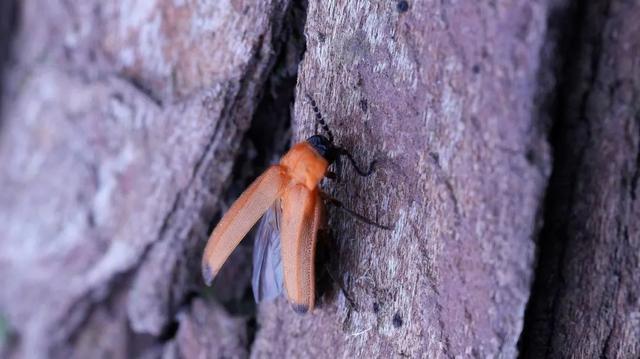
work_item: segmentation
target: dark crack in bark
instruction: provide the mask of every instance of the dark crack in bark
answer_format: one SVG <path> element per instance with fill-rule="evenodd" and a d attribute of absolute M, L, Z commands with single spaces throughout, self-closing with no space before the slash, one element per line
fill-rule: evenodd
<path fill-rule="evenodd" d="M 553 166 L 546 193 L 542 217 L 543 225 L 540 232 L 537 245 L 537 266 L 532 289 L 526 311 L 523 329 L 518 345 L 521 357 L 533 357 L 545 353 L 543 348 L 548 347 L 548 333 L 553 331 L 550 322 L 554 305 L 549 299 L 556 297 L 555 290 L 545 292 L 551 282 L 561 282 L 559 267 L 559 261 L 563 256 L 565 242 L 551 240 L 555 233 L 562 231 L 561 226 L 555 219 L 567 211 L 571 191 L 566 191 L 573 181 L 576 171 L 565 151 L 566 147 L 571 145 L 565 137 L 568 125 L 565 119 L 568 93 L 573 85 L 569 74 L 573 74 L 576 59 L 572 56 L 580 49 L 579 37 L 581 21 L 585 10 L 578 8 L 574 2 L 559 6 L 551 11 L 548 17 L 547 46 L 551 47 L 551 56 L 547 58 L 543 57 L 539 76 L 542 88 L 545 84 L 544 77 L 551 77 L 555 86 L 551 91 L 541 88 L 538 94 L 539 117 L 543 120 L 548 133 L 548 140 L 552 148 Z"/>
<path fill-rule="evenodd" d="M 235 162 L 232 176 L 233 180 L 224 198 L 225 202 L 232 203 L 247 186 L 269 166 L 272 162 L 277 161 L 290 145 L 291 137 L 291 119 L 298 73 L 297 69 L 306 49 L 306 42 L 304 36 L 304 29 L 306 21 L 307 2 L 298 0 L 291 3 L 283 22 L 283 28 L 280 38 L 272 40 L 279 50 L 276 56 L 276 62 L 263 89 L 262 99 L 258 105 L 246 135 L 242 142 L 240 155 Z M 234 301 L 223 303 L 230 313 L 247 317 L 247 322 L 248 351 L 250 351 L 256 333 L 259 328 L 256 318 L 256 306 L 251 289 L 251 283 L 247 282 L 244 296 L 240 299 L 241 304 Z M 253 246 L 252 240 L 246 240 L 241 243 L 242 246 Z M 217 223 L 217 219 L 211 222 L 211 228 Z"/>
<path fill-rule="evenodd" d="M 5 0 L 0 3 L 0 95 L 2 95 L 4 84 L 4 71 L 10 60 L 12 41 L 15 32 L 18 26 L 19 14 L 19 4 L 14 0 Z M 0 131 L 2 126 L 3 108 L 2 100 L 0 103 Z"/>
<path fill-rule="evenodd" d="M 579 195 L 576 184 L 585 160 L 585 151 L 591 140 L 591 133 L 587 103 L 596 81 L 601 58 L 602 40 L 601 36 L 608 10 L 609 2 L 600 2 L 597 6 L 603 9 L 597 17 L 590 13 L 590 3 L 569 0 L 558 7 L 550 14 L 547 41 L 553 49 L 551 58 L 542 60 L 547 65 L 540 70 L 549 72 L 556 80 L 555 88 L 539 99 L 542 110 L 549 113 L 545 116 L 550 120 L 549 139 L 553 153 L 553 169 L 549 181 L 544 205 L 543 224 L 538 240 L 536 273 L 529 302 L 526 309 L 524 326 L 519 342 L 520 356 L 524 358 L 553 357 L 552 340 L 557 333 L 559 302 L 566 284 L 563 271 L 570 234 L 571 217 Z"/>

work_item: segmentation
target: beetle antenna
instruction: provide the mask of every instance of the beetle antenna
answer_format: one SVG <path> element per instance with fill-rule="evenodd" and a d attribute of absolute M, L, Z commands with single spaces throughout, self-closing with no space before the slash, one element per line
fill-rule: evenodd
<path fill-rule="evenodd" d="M 310 102 L 316 118 L 316 123 L 318 123 L 319 123 L 327 134 L 330 142 L 333 143 L 333 135 L 331 131 L 323 117 L 314 99 L 307 93 L 305 93 L 305 94 L 307 98 Z M 317 131 L 317 124 L 316 125 L 316 133 Z"/>
<path fill-rule="evenodd" d="M 341 148 L 338 148 L 339 155 L 347 157 L 354 169 L 360 176 L 365 177 L 369 176 L 373 173 L 375 168 L 376 160 L 374 160 L 369 164 L 369 168 L 365 171 L 360 168 L 359 167 L 356 162 L 352 155 L 345 149 Z"/>

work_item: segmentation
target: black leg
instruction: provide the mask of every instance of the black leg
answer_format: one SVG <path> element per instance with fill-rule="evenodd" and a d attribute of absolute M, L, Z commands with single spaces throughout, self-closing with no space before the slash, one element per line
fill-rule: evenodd
<path fill-rule="evenodd" d="M 335 163 L 336 173 L 337 176 L 341 178 L 342 176 L 342 162 L 340 156 L 337 156 Z"/>
<path fill-rule="evenodd" d="M 332 278 L 327 274 L 326 267 L 331 264 L 335 250 L 329 230 L 324 228 L 319 228 L 317 235 L 316 253 L 315 262 L 316 286 L 316 298 L 318 301 L 324 296 L 331 297 L 334 289 Z"/>
<path fill-rule="evenodd" d="M 329 171 L 325 174 L 325 177 L 331 180 L 333 180 L 339 182 L 340 182 L 340 180 L 336 173 Z"/>
<path fill-rule="evenodd" d="M 347 157 L 353 167 L 357 173 L 361 176 L 366 177 L 370 175 L 374 172 L 375 168 L 376 160 L 374 160 L 369 164 L 369 168 L 366 171 L 361 169 L 357 164 L 355 160 L 351 154 L 345 149 L 339 147 L 338 152 L 339 150 L 339 155 L 342 156 Z"/>
<path fill-rule="evenodd" d="M 315 260 L 316 264 L 317 294 L 319 299 L 324 295 L 333 296 L 335 285 L 339 288 L 345 297 L 349 305 L 357 311 L 358 311 L 354 301 L 345 288 L 342 281 L 337 280 L 336 276 L 333 275 L 331 268 L 337 266 L 339 269 L 340 257 L 340 252 L 335 242 L 328 229 L 319 229 L 317 234 L 318 238 L 316 256 Z"/>
<path fill-rule="evenodd" d="M 339 209 L 344 211 L 362 222 L 367 224 L 372 225 L 378 228 L 387 230 L 391 230 L 394 228 L 391 226 L 383 225 L 376 222 L 354 211 L 343 206 L 342 202 L 328 195 L 321 192 L 325 200 L 329 203 L 335 206 Z"/>
<path fill-rule="evenodd" d="M 326 263 L 324 268 L 326 272 L 332 280 L 332 281 L 336 283 L 345 297 L 350 306 L 356 310 L 356 312 L 358 311 L 354 301 L 348 293 L 344 287 L 342 282 L 336 279 L 331 272 L 330 268 Z"/>

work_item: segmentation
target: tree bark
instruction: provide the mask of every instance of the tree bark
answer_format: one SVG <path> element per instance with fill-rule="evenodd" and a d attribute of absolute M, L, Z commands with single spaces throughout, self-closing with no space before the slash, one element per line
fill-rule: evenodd
<path fill-rule="evenodd" d="M 395 3 L 358 1 L 338 4 L 310 3 L 307 18 L 307 51 L 299 73 L 298 100 L 304 92 L 312 93 L 334 130 L 339 143 L 358 155 L 360 162 L 379 161 L 375 175 L 362 179 L 347 167 L 344 183 L 328 186 L 333 196 L 347 201 L 351 207 L 381 222 L 395 224 L 391 232 L 361 224 L 332 210 L 330 223 L 340 248 L 338 270 L 357 306 L 351 308 L 341 295 L 326 302 L 312 319 L 298 316 L 282 303 L 261 306 L 258 335 L 252 351 L 258 356 L 315 357 L 362 357 L 515 356 L 532 274 L 536 221 L 549 167 L 548 149 L 532 103 L 543 36 L 546 6 L 523 1 L 493 7 L 488 4 L 412 2 L 407 12 L 399 12 Z M 294 118 L 295 140 L 301 140 L 313 132 L 311 107 L 299 99 Z"/>
<path fill-rule="evenodd" d="M 627 1 L 573 2 L 569 0 L 465 2 L 427 0 L 316 2 L 284 0 L 163 1 L 32 1 L 16 3 L 15 24 L 0 36 L 0 48 L 12 45 L 4 71 L 0 126 L 0 267 L 0 354 L 4 357 L 508 357 L 638 357 L 640 332 L 639 206 L 636 200 L 640 161 L 640 41 L 637 21 L 640 5 Z M 338 144 L 351 152 L 361 167 L 376 160 L 375 173 L 360 178 L 347 161 L 341 164 L 339 181 L 323 181 L 322 188 L 354 211 L 394 228 L 386 231 L 363 223 L 329 206 L 329 263 L 322 269 L 335 278 L 313 312 L 300 317 L 282 298 L 255 306 L 250 295 L 251 240 L 247 237 L 224 266 L 211 289 L 203 286 L 199 265 L 203 246 L 213 226 L 244 187 L 292 144 L 314 134 L 316 125 L 307 94 L 314 97 Z"/>
<path fill-rule="evenodd" d="M 637 20 L 640 15 L 640 6 L 637 2 L 613 1 L 597 1 L 570 6 L 565 14 L 575 19 L 576 28 L 567 30 L 562 46 L 572 55 L 564 59 L 561 98 L 556 108 L 558 115 L 552 131 L 555 163 L 547 194 L 545 224 L 540 240 L 540 259 L 538 273 L 527 315 L 527 325 L 522 337 L 523 351 L 527 357 L 578 357 L 633 358 L 640 356 L 640 228 L 638 222 L 640 211 L 637 189 L 640 170 L 640 27 Z"/>
<path fill-rule="evenodd" d="M 0 145 L 2 190 L 1 220 L 3 231 L 0 264 L 3 270 L 2 310 L 17 337 L 15 355 L 31 357 L 76 355 L 80 356 L 140 354 L 153 344 L 162 345 L 184 318 L 188 322 L 191 311 L 187 308 L 184 316 L 177 316 L 195 293 L 202 292 L 198 261 L 215 213 L 219 212 L 241 145 L 277 53 L 289 1 L 277 1 L 174 4 L 169 1 L 143 2 L 129 1 L 105 3 L 98 1 L 61 2 L 34 1 L 21 3 L 20 29 L 15 36 L 16 49 L 6 77 L 4 124 Z M 220 310 L 211 316 L 229 316 Z M 236 335 L 234 330 L 220 335 Z"/>

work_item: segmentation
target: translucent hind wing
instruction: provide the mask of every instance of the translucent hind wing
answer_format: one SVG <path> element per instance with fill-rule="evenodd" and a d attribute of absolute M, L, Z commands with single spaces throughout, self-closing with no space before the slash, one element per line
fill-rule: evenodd
<path fill-rule="evenodd" d="M 254 243 L 253 259 L 252 288 L 256 302 L 271 300 L 279 296 L 283 291 L 283 278 L 282 261 L 280 243 L 280 220 L 281 216 L 280 201 L 276 201 L 276 203 L 268 210 L 259 223 L 255 234 Z"/>

